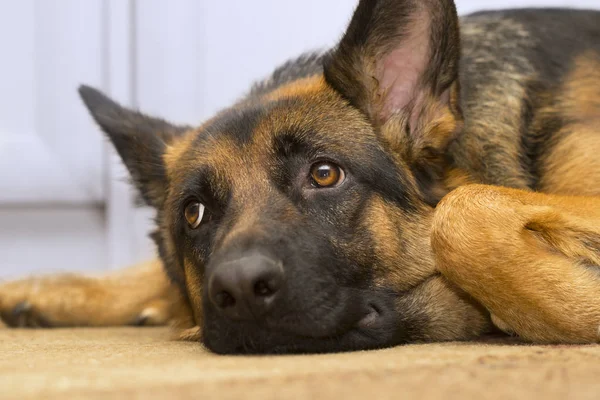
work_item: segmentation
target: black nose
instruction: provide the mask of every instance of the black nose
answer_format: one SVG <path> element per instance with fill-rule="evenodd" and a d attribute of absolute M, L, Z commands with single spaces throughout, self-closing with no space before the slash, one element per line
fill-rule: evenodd
<path fill-rule="evenodd" d="M 281 264 L 259 253 L 255 253 L 234 260 L 223 262 L 216 266 L 208 283 L 208 294 L 211 301 L 219 310 L 231 319 L 256 319 L 262 316 L 271 309 L 276 301 L 283 282 L 283 269 Z"/>

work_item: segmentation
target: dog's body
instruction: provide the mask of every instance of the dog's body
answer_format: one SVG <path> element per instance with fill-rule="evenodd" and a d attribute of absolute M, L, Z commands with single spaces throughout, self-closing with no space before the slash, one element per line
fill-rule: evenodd
<path fill-rule="evenodd" d="M 462 18 L 460 47 L 454 3 L 446 0 L 408 1 L 362 1 L 339 47 L 323 55 L 306 55 L 279 68 L 270 79 L 256 85 L 246 98 L 196 129 L 178 127 L 126 110 L 91 88 L 81 88 L 81 95 L 97 122 L 113 141 L 146 201 L 158 210 L 156 239 L 161 260 L 103 278 L 64 276 L 13 282 L 0 287 L 0 311 L 8 324 L 26 326 L 162 324 L 175 320 L 187 338 L 201 339 L 215 352 L 332 351 L 388 346 L 409 341 L 470 339 L 492 330 L 492 324 L 530 340 L 545 342 L 600 342 L 600 66 L 600 11 L 528 10 L 480 13 Z"/>

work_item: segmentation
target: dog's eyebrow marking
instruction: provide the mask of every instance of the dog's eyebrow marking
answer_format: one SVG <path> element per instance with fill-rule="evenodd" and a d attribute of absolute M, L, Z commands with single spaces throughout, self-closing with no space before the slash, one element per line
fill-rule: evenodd
<path fill-rule="evenodd" d="M 269 109 L 268 105 L 259 103 L 251 103 L 247 105 L 229 109 L 221 114 L 211 121 L 204 128 L 204 134 L 197 138 L 201 140 L 207 136 L 219 137 L 221 134 L 234 140 L 237 144 L 242 145 L 250 143 L 254 136 L 254 132 L 256 128 Z"/>
<path fill-rule="evenodd" d="M 229 189 L 226 183 L 217 179 L 217 173 L 210 165 L 198 165 L 189 169 L 177 187 L 177 193 L 180 193 L 180 197 L 183 197 L 200 193 L 210 197 L 199 196 L 205 206 L 222 206 L 225 204 L 229 194 Z"/>
<path fill-rule="evenodd" d="M 296 132 L 286 131 L 274 136 L 273 141 L 273 148 L 277 155 L 284 157 L 289 157 L 302 154 L 303 155 L 309 156 L 319 151 L 318 146 L 307 139 L 310 135 L 300 132 Z"/>

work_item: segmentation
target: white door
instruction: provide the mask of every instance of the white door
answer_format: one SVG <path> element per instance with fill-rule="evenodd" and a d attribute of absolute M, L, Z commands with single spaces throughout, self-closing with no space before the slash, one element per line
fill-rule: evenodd
<path fill-rule="evenodd" d="M 88 117 L 82 112 L 76 91 L 79 82 L 85 81 L 102 85 L 102 2 L 98 0 L 74 0 L 50 1 L 18 0 L 0 2 L 0 49 L 2 56 L 0 67 L 0 259 L 1 276 L 37 270 L 96 267 L 102 262 L 104 235 L 101 207 L 104 199 L 104 162 L 103 139 Z"/>
<path fill-rule="evenodd" d="M 0 168 L 2 175 L 0 182 L 0 204 L 54 204 L 99 205 L 103 200 L 103 157 L 101 136 L 81 109 L 76 93 L 78 82 L 86 81 L 98 85 L 103 83 L 101 0 L 63 0 L 59 2 L 21 0 L 0 2 L 0 47 L 3 53 L 0 78 Z"/>

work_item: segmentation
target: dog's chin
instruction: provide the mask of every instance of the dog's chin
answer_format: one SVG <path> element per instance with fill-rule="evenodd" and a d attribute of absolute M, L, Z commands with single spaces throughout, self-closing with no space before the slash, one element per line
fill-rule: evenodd
<path fill-rule="evenodd" d="M 394 306 L 393 295 L 378 293 L 360 299 L 360 301 L 345 308 L 344 312 L 332 319 L 330 315 L 320 320 L 315 320 L 311 314 L 297 315 L 294 324 L 287 323 L 285 319 L 277 320 L 266 320 L 261 323 L 251 322 L 235 322 L 211 317 L 210 312 L 205 317 L 203 337 L 205 347 L 218 354 L 273 354 L 343 352 L 382 348 L 404 343 L 408 340 L 403 330 L 398 328 L 398 322 Z"/>

